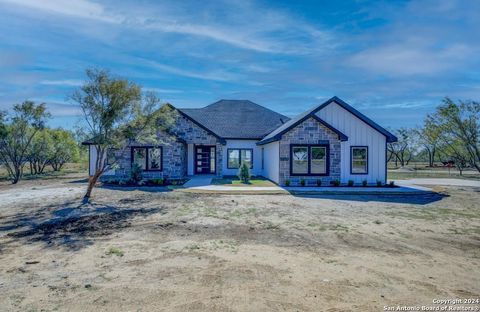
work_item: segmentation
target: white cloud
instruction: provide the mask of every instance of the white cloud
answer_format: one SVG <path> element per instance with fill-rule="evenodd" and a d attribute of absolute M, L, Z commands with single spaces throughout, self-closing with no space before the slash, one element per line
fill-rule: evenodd
<path fill-rule="evenodd" d="M 145 91 L 147 91 L 159 93 L 171 93 L 169 94 L 177 93 L 181 93 L 185 92 L 183 90 L 171 89 L 164 89 L 153 87 L 143 87 L 142 89 Z"/>
<path fill-rule="evenodd" d="M 436 74 L 456 67 L 458 62 L 462 62 L 474 52 L 463 45 L 456 45 L 447 47 L 442 49 L 425 46 L 419 46 L 417 43 L 407 44 L 395 44 L 375 47 L 360 52 L 348 59 L 346 64 L 376 73 L 390 76 L 405 75 L 427 75 Z"/>
<path fill-rule="evenodd" d="M 105 22 L 110 22 L 117 23 L 121 21 L 113 16 L 106 13 L 104 7 L 97 3 L 87 0 L 71 0 L 67 1 L 59 0 L 44 0 L 40 1 L 34 0 L 2 0 L 0 1 L 11 3 L 15 5 L 22 6 L 35 10 L 47 11 L 47 12 L 75 17 L 85 18 L 97 20 Z"/>
<path fill-rule="evenodd" d="M 215 70 L 203 72 L 199 72 L 187 70 L 164 64 L 155 61 L 142 58 L 137 59 L 142 62 L 151 68 L 176 75 L 181 76 L 192 78 L 207 80 L 218 81 L 231 81 L 239 79 L 239 75 L 223 71 L 224 70 Z"/>
<path fill-rule="evenodd" d="M 74 79 L 67 79 L 63 80 L 44 80 L 39 83 L 45 85 L 64 86 L 80 86 L 84 83 L 80 80 Z"/>
<path fill-rule="evenodd" d="M 97 21 L 127 27 L 133 29 L 154 30 L 166 33 L 174 33 L 210 39 L 240 48 L 259 52 L 297 54 L 308 53 L 312 48 L 318 53 L 332 47 L 332 36 L 326 31 L 321 30 L 304 22 L 299 18 L 271 9 L 265 14 L 261 8 L 250 5 L 231 3 L 227 5 L 228 11 L 223 12 L 226 16 L 221 20 L 196 18 L 197 12 L 193 11 L 186 13 L 169 8 L 163 3 L 154 3 L 159 9 L 154 13 L 136 4 L 122 14 L 117 7 L 106 7 L 98 3 L 88 0 L 71 0 L 67 1 L 57 0 L 0 0 L 10 4 L 48 13 Z M 242 17 L 240 20 L 236 15 L 236 10 L 242 10 Z"/>

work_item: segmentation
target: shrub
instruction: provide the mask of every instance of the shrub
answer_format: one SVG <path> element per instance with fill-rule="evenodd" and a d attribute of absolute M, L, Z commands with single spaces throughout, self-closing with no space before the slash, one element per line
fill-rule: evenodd
<path fill-rule="evenodd" d="M 300 179 L 300 184 L 302 187 L 305 186 L 305 180 L 304 179 Z"/>
<path fill-rule="evenodd" d="M 321 179 L 317 179 L 316 181 L 316 185 L 319 186 L 323 185 L 322 184 L 322 180 Z"/>
<path fill-rule="evenodd" d="M 237 174 L 238 178 L 244 183 L 248 183 L 251 177 L 250 169 L 248 164 L 246 162 L 242 162 Z"/>
<path fill-rule="evenodd" d="M 290 180 L 286 179 L 288 180 L 285 180 L 285 186 L 288 186 L 286 187 L 290 186 Z"/>
<path fill-rule="evenodd" d="M 347 186 L 348 184 L 349 187 L 353 187 L 354 185 L 354 181 L 352 180 L 348 180 Z"/>
<path fill-rule="evenodd" d="M 108 251 L 105 253 L 108 255 L 115 255 L 121 257 L 122 257 L 124 256 L 124 252 L 120 249 L 116 247 L 110 247 Z"/>
<path fill-rule="evenodd" d="M 132 183 L 137 184 L 143 179 L 143 171 L 140 165 L 136 163 L 135 162 L 132 166 L 130 173 L 130 179 Z"/>
<path fill-rule="evenodd" d="M 395 182 L 394 181 L 390 181 L 389 183 L 389 187 L 394 187 L 395 186 Z"/>
<path fill-rule="evenodd" d="M 362 182 L 362 186 L 366 187 L 368 183 L 367 180 L 363 180 Z"/>
<path fill-rule="evenodd" d="M 164 180 L 161 178 L 157 179 L 154 179 L 150 180 L 151 183 L 155 185 L 162 185 L 164 184 Z"/>
<path fill-rule="evenodd" d="M 382 185 L 382 181 L 378 180 L 376 182 L 377 187 L 381 187 Z"/>
<path fill-rule="evenodd" d="M 340 180 L 336 180 L 332 181 L 332 184 L 337 187 L 340 186 Z"/>

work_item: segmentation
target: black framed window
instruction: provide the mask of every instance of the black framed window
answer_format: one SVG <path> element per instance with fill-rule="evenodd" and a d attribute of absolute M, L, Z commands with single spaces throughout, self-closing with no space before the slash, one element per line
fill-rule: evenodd
<path fill-rule="evenodd" d="M 253 149 L 227 149 L 227 168 L 230 169 L 238 169 L 243 162 L 247 163 L 247 164 L 251 170 L 253 167 Z"/>
<path fill-rule="evenodd" d="M 329 148 L 328 144 L 306 144 L 304 145 L 291 145 L 290 156 L 290 169 L 291 175 L 295 175 L 304 176 L 308 175 L 317 176 L 329 175 Z"/>
<path fill-rule="evenodd" d="M 131 147 L 131 161 L 132 165 L 136 163 L 145 171 L 162 171 L 162 147 L 144 146 L 142 147 Z"/>
<path fill-rule="evenodd" d="M 350 155 L 351 163 L 351 174 L 368 174 L 368 147 L 366 146 L 351 146 L 351 151 Z"/>
<path fill-rule="evenodd" d="M 314 146 L 310 147 L 310 173 L 313 174 L 326 174 L 327 170 L 327 147 L 323 146 Z"/>

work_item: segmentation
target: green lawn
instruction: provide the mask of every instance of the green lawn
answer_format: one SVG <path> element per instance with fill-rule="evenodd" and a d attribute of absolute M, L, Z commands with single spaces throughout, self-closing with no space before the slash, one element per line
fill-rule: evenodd
<path fill-rule="evenodd" d="M 452 170 L 450 174 L 446 171 L 447 172 L 433 172 L 429 170 L 418 170 L 411 172 L 396 172 L 388 171 L 388 180 L 397 180 L 419 178 L 456 178 L 463 179 L 480 180 L 480 174 L 476 173 L 468 173 L 460 175 L 457 170 Z"/>
<path fill-rule="evenodd" d="M 276 186 L 274 183 L 262 177 L 256 177 L 252 178 L 248 184 L 246 184 L 239 180 L 238 178 L 234 177 L 226 177 L 222 178 L 215 178 L 212 180 L 212 184 L 215 185 L 236 186 L 244 186 L 267 187 Z"/>

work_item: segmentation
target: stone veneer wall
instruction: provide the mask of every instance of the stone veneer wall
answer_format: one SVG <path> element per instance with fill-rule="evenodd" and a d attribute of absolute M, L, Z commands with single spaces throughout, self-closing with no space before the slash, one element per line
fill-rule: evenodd
<path fill-rule="evenodd" d="M 212 145 L 216 146 L 216 175 L 220 177 L 222 176 L 222 165 L 223 145 L 218 138 L 211 134 L 207 131 L 197 125 L 189 119 L 181 115 L 177 117 L 174 129 L 172 129 L 172 133 L 176 134 L 180 138 L 188 144 L 203 145 Z M 185 160 L 185 172 L 187 168 L 187 164 Z M 192 166 L 194 164 L 188 164 Z"/>
<path fill-rule="evenodd" d="M 144 171 L 143 176 L 148 179 L 157 178 L 169 178 L 173 179 L 182 178 L 187 175 L 187 144 L 206 145 L 212 145 L 216 146 L 216 168 L 217 176 L 221 176 L 222 172 L 222 154 L 223 146 L 217 138 L 188 119 L 180 115 L 177 115 L 175 124 L 170 135 L 160 130 L 158 133 L 159 146 L 162 146 L 162 162 L 163 167 L 162 171 Z M 115 152 L 118 160 L 118 166 L 113 177 L 126 179 L 130 176 L 131 166 L 131 147 Z M 133 143 L 129 146 L 141 146 L 150 144 L 139 144 Z M 112 178 L 112 175 L 104 176 L 105 179 Z"/>
<path fill-rule="evenodd" d="M 159 134 L 159 143 L 158 145 L 162 147 L 162 171 L 144 171 L 143 175 L 145 179 L 167 178 L 176 179 L 184 177 L 186 174 L 186 154 L 187 150 L 186 145 L 182 142 L 178 141 L 175 137 L 160 133 Z M 151 146 L 151 144 L 131 143 L 129 147 L 116 152 L 115 154 L 118 161 L 118 167 L 115 171 L 115 178 L 127 179 L 130 177 L 131 165 L 131 146 Z M 104 176 L 107 179 L 112 176 Z"/>
<path fill-rule="evenodd" d="M 298 185 L 299 180 L 303 178 L 307 185 L 315 185 L 317 179 L 322 179 L 322 185 L 329 185 L 331 181 L 340 180 L 341 153 L 340 148 L 340 141 L 337 134 L 313 118 L 309 118 L 283 135 L 279 143 L 279 155 L 280 159 L 279 166 L 279 184 L 284 186 L 287 179 L 291 181 L 292 185 Z M 323 143 L 320 141 L 329 141 L 330 151 L 330 176 L 290 176 L 290 144 L 318 144 Z"/>

